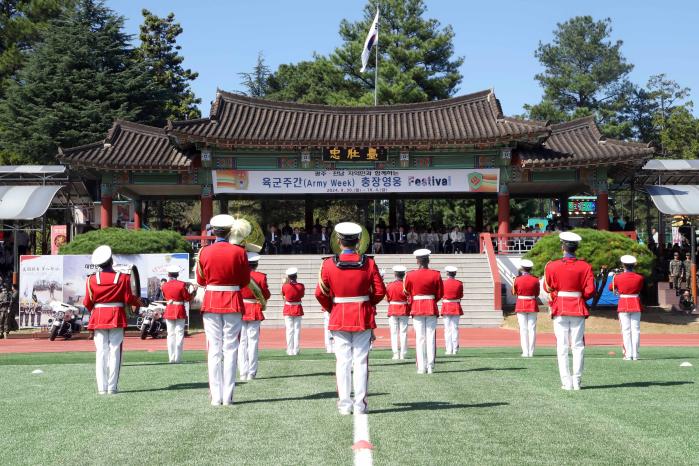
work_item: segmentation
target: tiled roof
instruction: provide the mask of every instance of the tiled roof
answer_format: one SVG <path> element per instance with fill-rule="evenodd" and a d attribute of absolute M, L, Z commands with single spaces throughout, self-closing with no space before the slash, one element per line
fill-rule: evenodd
<path fill-rule="evenodd" d="M 170 142 L 164 129 L 135 123 L 116 120 L 103 141 L 66 149 L 59 149 L 58 159 L 66 164 L 77 167 L 81 166 L 98 168 L 129 169 L 137 168 L 150 169 L 163 169 L 176 170 L 189 168 L 191 160 L 180 150 Z"/>
<path fill-rule="evenodd" d="M 219 91 L 213 104 L 209 118 L 168 123 L 166 131 L 177 139 L 180 144 L 196 142 L 221 146 L 274 147 L 308 147 L 330 145 L 355 145 L 359 142 L 388 147 L 464 145 L 484 143 L 522 141 L 536 142 L 548 135 L 548 129 L 540 123 L 504 117 L 493 91 L 484 91 L 459 97 L 430 102 L 370 107 L 345 107 L 277 102 Z"/>

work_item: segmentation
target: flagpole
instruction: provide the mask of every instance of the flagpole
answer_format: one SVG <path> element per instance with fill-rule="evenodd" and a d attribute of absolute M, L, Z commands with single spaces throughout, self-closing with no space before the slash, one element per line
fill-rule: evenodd
<path fill-rule="evenodd" d="M 374 105 L 377 106 L 378 104 L 378 96 L 377 92 L 378 86 L 378 55 L 379 41 L 378 32 L 380 20 L 378 20 L 376 27 L 376 33 L 375 56 L 375 77 L 374 100 Z M 377 20 L 379 16 L 379 10 L 377 7 Z"/>

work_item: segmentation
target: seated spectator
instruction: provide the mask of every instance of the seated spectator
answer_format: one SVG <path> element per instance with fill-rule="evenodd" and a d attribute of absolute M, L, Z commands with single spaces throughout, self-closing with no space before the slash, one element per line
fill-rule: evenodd
<path fill-rule="evenodd" d="M 330 235 L 326 227 L 322 227 L 319 234 L 319 238 L 317 248 L 318 246 L 318 253 L 323 254 L 328 254 L 330 251 Z"/>
<path fill-rule="evenodd" d="M 455 254 L 462 254 L 464 251 L 464 239 L 462 238 L 464 235 L 458 227 L 454 227 L 449 235 L 449 237 L 451 240 L 454 255 Z"/>
<path fill-rule="evenodd" d="M 407 253 L 411 253 L 419 248 L 419 236 L 414 227 L 411 227 L 409 232 L 407 234 Z"/>
<path fill-rule="evenodd" d="M 291 236 L 292 245 L 294 254 L 300 254 L 304 253 L 306 239 L 304 234 L 300 231 L 301 230 L 297 227 L 293 229 L 293 233 Z"/>
<path fill-rule="evenodd" d="M 427 249 L 437 252 L 439 251 L 440 235 L 431 227 L 427 236 Z"/>
<path fill-rule="evenodd" d="M 388 254 L 395 253 L 396 244 L 395 235 L 390 227 L 387 227 L 382 235 L 384 252 Z"/>
<path fill-rule="evenodd" d="M 474 232 L 473 227 L 469 225 L 466 229 L 464 236 L 464 240 L 465 246 L 464 244 L 465 253 L 477 253 L 479 248 L 478 247 L 478 233 Z"/>
<path fill-rule="evenodd" d="M 275 225 L 272 225 L 266 237 L 266 247 L 268 254 L 279 254 L 281 245 L 281 236 Z"/>
<path fill-rule="evenodd" d="M 282 231 L 281 236 L 280 249 L 281 253 L 286 254 L 288 254 L 292 253 L 293 246 L 292 245 L 292 234 L 290 233 L 288 234 Z"/>
<path fill-rule="evenodd" d="M 384 253 L 383 240 L 382 231 L 380 226 L 376 226 L 373 238 L 373 243 L 372 250 L 374 254 L 379 254 Z"/>
<path fill-rule="evenodd" d="M 400 226 L 396 235 L 396 242 L 397 252 L 403 254 L 407 253 L 407 235 L 403 226 Z"/>

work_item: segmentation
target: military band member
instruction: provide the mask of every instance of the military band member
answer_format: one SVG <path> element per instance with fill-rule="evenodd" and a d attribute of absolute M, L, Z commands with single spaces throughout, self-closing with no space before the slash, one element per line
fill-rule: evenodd
<path fill-rule="evenodd" d="M 394 360 L 405 359 L 408 347 L 407 338 L 410 310 L 408 302 L 408 298 L 405 292 L 403 281 L 406 273 L 406 267 L 401 265 L 397 265 L 392 268 L 396 280 L 386 286 L 386 299 L 388 302 L 388 316 L 391 338 L 391 344 Z"/>
<path fill-rule="evenodd" d="M 302 304 L 302 300 L 305 294 L 305 286 L 297 281 L 298 268 L 290 268 L 286 270 L 287 279 L 282 287 L 282 294 L 284 301 L 283 313 L 286 329 L 287 355 L 293 356 L 299 354 L 299 343 L 302 317 L 304 313 Z"/>
<path fill-rule="evenodd" d="M 537 298 L 540 293 L 540 283 L 538 278 L 532 274 L 533 262 L 525 259 L 520 262 L 521 275 L 515 278 L 512 289 L 512 293 L 516 298 L 515 311 L 518 321 L 520 333 L 520 340 L 522 351 L 521 357 L 533 357 L 533 353 L 536 345 L 536 331 L 538 312 Z"/>
<path fill-rule="evenodd" d="M 675 288 L 675 293 L 678 297 L 680 295 L 680 291 L 682 287 L 682 283 L 684 280 L 684 265 L 680 258 L 680 252 L 674 252 L 673 258 L 669 264 L 669 270 L 670 288 Z"/>
<path fill-rule="evenodd" d="M 260 327 L 261 323 L 265 318 L 263 313 L 266 301 L 270 298 L 271 294 L 268 286 L 266 274 L 257 271 L 257 269 L 261 255 L 252 251 L 247 253 L 250 270 L 251 282 L 255 282 L 259 290 L 260 296 L 257 296 L 250 286 L 243 288 L 242 293 L 244 304 L 244 310 L 242 326 L 240 336 L 240 343 L 238 357 L 238 367 L 241 380 L 252 380 L 256 377 L 258 366 L 258 356 Z"/>
<path fill-rule="evenodd" d="M 429 258 L 431 251 L 427 249 L 419 249 L 414 252 L 419 269 L 407 273 L 404 283 L 405 291 L 409 298 L 413 320 L 413 325 L 416 336 L 416 355 L 417 373 L 422 374 L 426 373 L 430 374 L 434 371 L 436 347 L 436 330 L 438 315 L 437 303 L 443 296 L 444 292 L 443 283 L 440 272 L 429 268 Z"/>
<path fill-rule="evenodd" d="M 341 250 L 340 254 L 324 260 L 319 273 L 319 282 L 315 292 L 316 298 L 325 311 L 330 312 L 330 321 L 329 328 L 333 334 L 336 359 L 336 371 L 339 413 L 343 415 L 367 413 L 368 361 L 372 328 L 376 328 L 374 307 L 385 297 L 386 290 L 378 269 L 373 259 L 358 252 L 357 247 L 363 229 L 358 225 L 347 221 L 336 225 L 335 230 Z M 354 400 L 350 397 L 353 388 Z"/>
<path fill-rule="evenodd" d="M 584 337 L 585 319 L 590 315 L 585 301 L 595 294 L 594 276 L 590 264 L 576 258 L 575 253 L 581 240 L 580 236 L 572 232 L 563 232 L 559 234 L 564 255 L 562 259 L 549 262 L 545 268 L 544 290 L 551 296 L 551 312 L 557 344 L 557 356 L 562 389 L 567 390 L 580 390 L 581 382 L 584 364 Z M 573 359 L 573 372 L 571 376 L 568 361 L 569 347 L 572 347 Z"/>
<path fill-rule="evenodd" d="M 620 259 L 624 267 L 624 272 L 614 275 L 612 282 L 609 286 L 609 290 L 617 294 L 619 298 L 617 309 L 622 332 L 624 360 L 637 360 L 640 343 L 640 333 L 641 307 L 640 296 L 644 283 L 644 277 L 633 271 L 637 260 L 633 255 L 624 255 Z"/>
<path fill-rule="evenodd" d="M 100 269 L 86 280 L 86 291 L 83 304 L 91 313 L 88 329 L 94 330 L 94 341 L 96 349 L 96 375 L 98 394 L 116 394 L 118 390 L 118 385 L 121 363 L 122 344 L 124 337 L 124 330 L 127 326 L 126 305 L 135 306 L 142 306 L 142 301 L 132 293 L 129 274 L 114 271 L 112 253 L 110 246 L 103 245 L 96 248 L 92 255 L 91 262 Z"/>
<path fill-rule="evenodd" d="M 445 354 L 450 355 L 456 355 L 459 348 L 459 320 L 463 312 L 461 305 L 461 300 L 463 297 L 463 283 L 459 280 L 455 278 L 457 273 L 457 268 L 453 266 L 446 266 L 445 271 L 448 279 L 443 282 L 444 294 L 442 300 L 441 314 L 443 319 L 444 328 Z"/>
<path fill-rule="evenodd" d="M 233 404 L 239 337 L 244 309 L 243 299 L 241 290 L 249 285 L 250 273 L 246 252 L 242 244 L 251 231 L 251 225 L 245 219 L 235 219 L 229 215 L 222 214 L 212 217 L 210 224 L 216 239 L 213 244 L 203 247 L 200 252 L 196 269 L 197 284 L 206 288 L 201 309 L 208 349 L 208 372 L 211 402 L 213 406 Z"/>
<path fill-rule="evenodd" d="M 182 358 L 185 326 L 187 317 L 186 304 L 195 297 L 188 291 L 188 283 L 178 280 L 180 269 L 177 265 L 172 265 L 167 268 L 168 277 L 168 281 L 163 284 L 161 288 L 164 300 L 166 301 L 166 308 L 163 317 L 165 321 L 167 329 L 167 345 L 168 349 L 169 363 L 180 363 Z"/>

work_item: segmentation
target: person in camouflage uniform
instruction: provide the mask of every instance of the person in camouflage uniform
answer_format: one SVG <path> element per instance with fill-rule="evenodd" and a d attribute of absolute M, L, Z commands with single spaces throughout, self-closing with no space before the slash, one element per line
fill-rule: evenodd
<path fill-rule="evenodd" d="M 692 264 L 691 253 L 685 253 L 685 258 L 683 262 L 683 274 L 684 272 L 683 281 L 683 285 L 682 283 L 683 288 L 691 290 L 691 272 Z"/>
<path fill-rule="evenodd" d="M 11 294 L 5 282 L 0 285 L 0 338 L 9 338 L 11 316 L 10 318 L 11 306 Z"/>
<path fill-rule="evenodd" d="M 677 296 L 681 295 L 680 294 L 680 290 L 682 283 L 684 279 L 684 268 L 683 263 L 680 259 L 680 253 L 675 251 L 674 257 L 669 264 L 669 271 L 670 287 L 674 289 Z"/>

